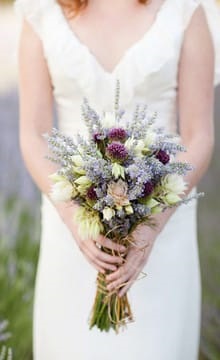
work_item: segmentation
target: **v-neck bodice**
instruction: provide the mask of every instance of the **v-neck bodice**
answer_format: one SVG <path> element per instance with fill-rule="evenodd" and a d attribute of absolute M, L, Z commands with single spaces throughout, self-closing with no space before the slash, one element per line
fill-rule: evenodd
<path fill-rule="evenodd" d="M 167 127 L 171 131 L 177 131 L 177 120 L 178 68 L 183 40 L 185 31 L 195 10 L 202 4 L 206 10 L 208 17 L 211 12 L 206 0 L 165 0 L 156 14 L 153 24 L 139 40 L 128 48 L 112 72 L 106 71 L 101 65 L 86 45 L 81 42 L 70 26 L 59 4 L 54 0 L 15 0 L 15 9 L 30 22 L 42 41 L 45 58 L 48 66 L 58 111 L 60 128 L 67 133 L 85 132 L 85 128 L 81 120 L 81 106 L 83 97 L 87 97 L 91 104 L 99 111 L 112 111 L 114 104 L 114 95 L 116 80 L 120 80 L 121 88 L 121 104 L 130 114 L 133 110 L 136 103 L 144 103 L 148 105 L 149 111 L 158 112 L 158 125 Z M 218 58 L 216 69 L 220 76 L 220 62 Z M 213 20 L 209 23 L 213 25 Z M 220 56 L 219 51 L 216 55 Z"/>
<path fill-rule="evenodd" d="M 113 76 L 117 72 L 118 68 L 122 67 L 130 53 L 141 45 L 141 43 L 146 41 L 147 38 L 151 33 L 157 25 L 160 20 L 160 18 L 163 14 L 164 11 L 166 11 L 166 7 L 168 6 L 169 0 L 163 0 L 162 4 L 158 8 L 154 17 L 153 21 L 139 39 L 125 49 L 117 63 L 113 66 L 111 70 L 107 70 L 103 64 L 102 65 L 95 53 L 91 50 L 89 45 L 88 45 L 82 41 L 73 28 L 66 17 L 61 6 L 57 3 L 56 5 L 60 14 L 63 18 L 64 25 L 69 29 L 70 34 L 74 39 L 74 41 L 78 42 L 79 47 L 83 48 L 87 54 L 88 57 L 92 57 L 94 61 L 100 69 L 102 71 L 109 76 Z"/>

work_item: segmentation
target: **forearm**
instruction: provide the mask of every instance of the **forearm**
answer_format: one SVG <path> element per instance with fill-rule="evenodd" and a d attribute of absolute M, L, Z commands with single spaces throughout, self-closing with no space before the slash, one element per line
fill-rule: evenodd
<path fill-rule="evenodd" d="M 43 194 L 46 195 L 53 205 L 54 205 L 64 222 L 67 223 L 71 220 L 72 222 L 72 216 L 75 206 L 72 202 L 53 202 L 50 196 L 50 193 L 52 184 L 52 180 L 50 180 L 49 175 L 55 172 L 58 168 L 58 166 L 47 159 L 48 151 L 47 141 L 43 138 L 42 134 L 38 134 L 34 133 L 34 134 L 24 136 L 22 133 L 20 136 L 20 144 L 21 150 L 26 167 L 36 185 Z"/>
<path fill-rule="evenodd" d="M 210 163 L 211 158 L 213 150 L 213 142 L 211 138 L 204 136 L 197 136 L 192 139 L 184 144 L 187 148 L 187 152 L 180 153 L 176 158 L 178 161 L 190 163 L 194 168 L 193 170 L 188 172 L 184 178 L 188 185 L 187 189 L 184 194 L 184 197 L 190 193 L 193 187 L 197 186 L 200 180 L 203 176 L 207 170 Z M 168 209 L 162 213 L 154 215 L 154 219 L 157 225 L 154 231 L 153 229 L 151 233 L 155 236 L 159 235 L 170 218 L 177 209 L 176 206 L 172 208 Z"/>

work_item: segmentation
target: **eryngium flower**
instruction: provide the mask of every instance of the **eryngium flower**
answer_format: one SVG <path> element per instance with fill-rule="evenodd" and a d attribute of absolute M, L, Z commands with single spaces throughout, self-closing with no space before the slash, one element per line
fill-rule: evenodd
<path fill-rule="evenodd" d="M 147 196 L 151 195 L 154 189 L 153 183 L 150 181 L 149 181 L 144 184 L 143 193 L 143 197 L 147 197 Z"/>
<path fill-rule="evenodd" d="M 124 145 L 118 142 L 113 142 L 107 146 L 106 155 L 113 160 L 119 161 L 119 162 L 123 161 L 127 158 L 128 154 L 128 152 Z"/>
<path fill-rule="evenodd" d="M 169 154 L 168 154 L 164 151 L 163 150 L 159 150 L 156 155 L 156 157 L 159 161 L 165 165 L 166 164 L 169 162 L 170 158 Z"/>
<path fill-rule="evenodd" d="M 120 141 L 124 142 L 126 140 L 127 136 L 127 135 L 126 131 L 122 128 L 113 128 L 109 130 L 108 136 L 111 141 Z"/>
<path fill-rule="evenodd" d="M 92 186 L 88 189 L 87 194 L 87 196 L 89 200 L 97 200 L 97 194 L 95 190 L 94 186 Z"/>

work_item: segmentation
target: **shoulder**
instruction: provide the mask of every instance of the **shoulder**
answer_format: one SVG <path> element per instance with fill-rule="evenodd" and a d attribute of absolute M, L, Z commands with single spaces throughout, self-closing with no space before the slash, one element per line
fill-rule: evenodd
<path fill-rule="evenodd" d="M 14 5 L 14 10 L 15 12 L 21 20 L 25 19 L 33 28 L 38 35 L 42 34 L 41 33 L 42 20 L 44 16 L 51 7 L 57 1 L 55 0 L 15 0 Z"/>

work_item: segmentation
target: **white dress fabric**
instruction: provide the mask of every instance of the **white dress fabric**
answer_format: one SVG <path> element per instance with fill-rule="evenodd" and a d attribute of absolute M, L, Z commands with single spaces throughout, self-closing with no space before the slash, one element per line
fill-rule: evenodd
<path fill-rule="evenodd" d="M 96 290 L 96 270 L 87 262 L 70 233 L 45 195 L 42 195 L 42 230 L 39 259 L 36 280 L 33 319 L 34 360 L 117 360 L 121 359 L 132 360 L 198 360 L 201 311 L 201 294 L 200 271 L 197 242 L 197 221 L 196 216 L 197 200 L 177 209 L 157 239 L 149 259 L 143 270 L 148 276 L 134 284 L 128 293 L 135 320 L 123 331 L 117 335 L 112 331 L 104 334 L 95 328 L 89 330 L 88 321 Z M 58 110 L 59 128 L 66 134 L 73 136 L 79 132 L 86 136 L 86 130 L 81 118 L 81 108 L 82 100 L 85 95 L 97 111 L 112 110 L 114 102 L 114 93 L 116 78 L 121 81 L 121 105 L 129 114 L 136 103 L 147 103 L 150 110 L 158 112 L 157 126 L 165 126 L 167 130 L 173 132 L 177 131 L 177 119 L 178 115 L 177 102 L 178 87 L 177 78 L 179 57 L 185 31 L 193 14 L 202 2 L 206 11 L 213 34 L 217 26 L 217 9 L 211 1 L 181 0 L 165 0 L 158 13 L 153 25 L 137 43 L 129 48 L 119 63 L 111 73 L 104 70 L 86 46 L 81 43 L 68 24 L 59 5 L 53 0 L 16 0 L 15 5 L 16 11 L 29 21 L 41 39 L 53 86 L 54 96 Z M 220 75 L 220 60 L 216 61 L 216 85 Z M 214 40 L 217 49 L 217 40 L 214 35 Z M 216 59 L 220 55 L 216 50 Z"/>

